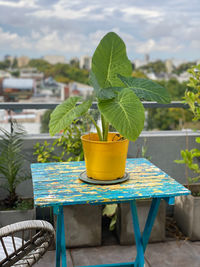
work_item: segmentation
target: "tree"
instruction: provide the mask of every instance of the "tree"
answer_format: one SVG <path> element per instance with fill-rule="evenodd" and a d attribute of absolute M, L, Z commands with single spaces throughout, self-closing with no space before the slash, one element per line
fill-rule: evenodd
<path fill-rule="evenodd" d="M 148 109 L 147 128 L 149 130 L 155 129 L 160 130 L 174 130 L 181 129 L 186 123 L 191 121 L 191 117 L 192 115 L 190 111 L 178 108 L 169 108 L 171 109 L 163 108 L 156 108 L 158 109 L 152 108 L 154 109 Z M 174 78 L 167 81 L 160 81 L 159 83 L 167 89 L 173 101 L 174 100 L 180 100 L 183 98 L 185 91 L 187 87 L 187 83 L 186 82 L 182 83 L 180 83 L 175 79 Z"/>
<path fill-rule="evenodd" d="M 41 59 L 35 59 L 30 61 L 29 66 L 34 67 L 35 67 L 40 71 L 44 73 L 45 77 L 53 77 L 56 81 L 66 83 L 68 83 L 72 81 L 76 81 L 81 83 L 88 84 L 89 82 L 89 72 L 88 70 L 84 70 L 74 66 L 72 66 L 68 64 L 60 63 L 53 65 L 52 65 L 45 61 Z"/>
<path fill-rule="evenodd" d="M 12 68 L 17 68 L 18 66 L 17 58 L 15 57 L 12 64 Z"/>
<path fill-rule="evenodd" d="M 148 72 L 153 72 L 158 74 L 159 73 L 166 72 L 166 67 L 164 62 L 160 60 L 158 60 L 154 62 L 151 62 L 145 65 L 140 67 L 140 68 L 137 69 L 142 70 L 146 70 Z"/>
<path fill-rule="evenodd" d="M 181 73 L 186 71 L 190 68 L 195 65 L 195 62 L 186 62 L 188 63 L 183 63 L 178 66 L 173 72 L 174 73 L 178 75 L 182 74 Z"/>

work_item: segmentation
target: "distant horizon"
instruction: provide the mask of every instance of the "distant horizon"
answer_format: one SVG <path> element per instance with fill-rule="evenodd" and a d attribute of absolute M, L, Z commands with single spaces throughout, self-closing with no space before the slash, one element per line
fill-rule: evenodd
<path fill-rule="evenodd" d="M 24 56 L 29 58 L 30 60 L 35 59 L 41 59 L 45 60 L 44 57 L 47 56 L 61 56 L 65 58 L 65 62 L 67 65 L 71 59 L 76 58 L 80 59 L 81 56 L 91 56 L 92 58 L 92 55 L 80 55 L 80 57 L 76 56 L 70 57 L 72 58 L 68 58 L 64 55 L 60 54 L 55 54 L 51 53 L 53 54 L 47 54 L 37 57 L 31 57 L 25 54 L 17 56 L 16 55 L 8 54 L 2 56 L 2 58 L 0 55 L 0 61 L 3 61 L 5 58 L 5 56 L 10 56 L 14 58 L 16 57 L 17 58 L 22 57 Z M 184 62 L 196 62 L 200 60 L 200 57 L 195 59 L 187 60 L 189 59 L 179 58 L 162 58 L 164 59 L 158 58 L 151 58 L 150 54 L 149 57 L 149 62 L 152 62 L 160 60 L 163 61 L 170 60 Z M 131 59 L 129 56 L 129 61 L 130 59 L 133 64 L 134 62 L 134 60 L 138 60 L 145 61 L 145 53 L 143 56 L 142 54 L 140 58 Z"/>
<path fill-rule="evenodd" d="M 74 57 L 79 57 L 83 55 L 87 55 L 91 56 L 102 37 L 110 31 L 116 32 L 124 41 L 127 47 L 127 53 L 130 60 L 138 59 L 143 60 L 145 54 L 150 54 L 150 60 L 154 60 L 158 59 L 163 60 L 170 59 L 188 61 L 195 61 L 200 59 L 200 5 L 198 0 L 169 0 L 161 3 L 160 0 L 145 1 L 126 0 L 122 1 L 118 0 L 109 1 L 105 0 L 76 0 L 72 1 L 60 0 L 0 0 L 0 58 L 7 54 L 18 57 L 25 55 L 31 58 L 40 58 L 46 55 L 64 55 L 67 61 Z"/>

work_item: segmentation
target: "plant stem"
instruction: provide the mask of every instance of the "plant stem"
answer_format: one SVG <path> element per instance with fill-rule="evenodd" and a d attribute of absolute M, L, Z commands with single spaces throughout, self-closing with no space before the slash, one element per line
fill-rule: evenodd
<path fill-rule="evenodd" d="M 109 123 L 105 120 L 105 117 L 101 114 L 102 129 L 103 135 L 103 141 L 107 141 L 109 127 Z"/>
<path fill-rule="evenodd" d="M 92 121 L 97 131 L 98 137 L 99 137 L 99 141 L 103 141 L 102 133 L 100 128 L 95 121 L 93 117 L 89 114 L 87 114 L 88 118 Z"/>

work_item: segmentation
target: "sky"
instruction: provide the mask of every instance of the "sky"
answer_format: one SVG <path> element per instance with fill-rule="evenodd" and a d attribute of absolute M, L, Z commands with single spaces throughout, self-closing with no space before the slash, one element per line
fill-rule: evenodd
<path fill-rule="evenodd" d="M 26 55 L 32 58 L 39 58 L 45 55 L 63 55 L 68 60 L 77 56 L 87 55 L 91 56 L 102 37 L 110 31 L 116 32 L 125 42 L 129 59 L 143 59 L 145 54 L 149 54 L 151 59 L 165 59 L 169 58 L 180 59 L 191 61 L 200 59 L 200 0 L 194 0 L 106 0 L 17 0 L 0 0 L 0 58 L 2 59 L 4 55 L 19 56 Z"/>

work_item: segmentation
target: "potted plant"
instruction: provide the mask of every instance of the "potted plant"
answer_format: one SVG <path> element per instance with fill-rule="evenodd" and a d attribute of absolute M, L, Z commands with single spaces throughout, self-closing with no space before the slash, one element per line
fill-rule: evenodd
<path fill-rule="evenodd" d="M 132 65 L 126 54 L 126 47 L 122 39 L 115 32 L 110 32 L 103 37 L 95 51 L 92 58 L 92 68 L 90 74 L 90 82 L 94 89 L 94 92 L 101 117 L 101 129 L 91 115 L 87 115 L 94 124 L 96 128 L 97 133 L 91 133 L 82 136 L 84 155 L 86 164 L 87 176 L 94 179 L 105 180 L 112 180 L 123 177 L 125 172 L 125 165 L 127 154 L 129 140 L 134 141 L 138 138 L 144 126 L 145 114 L 144 107 L 140 100 L 155 101 L 162 103 L 170 103 L 170 98 L 166 90 L 160 85 L 148 79 L 136 78 L 132 77 Z M 51 115 L 49 127 L 51 136 L 66 129 L 76 118 L 86 114 L 92 104 L 91 100 L 87 100 L 78 105 L 76 104 L 80 101 L 80 97 L 71 97 L 59 105 L 58 105 Z M 114 127 L 118 133 L 109 133 L 109 128 L 110 124 Z"/>
<path fill-rule="evenodd" d="M 174 161 L 177 163 L 186 164 L 186 167 L 193 171 L 196 176 L 192 178 L 188 177 L 187 185 L 184 185 L 191 191 L 191 195 L 177 197 L 175 203 L 175 210 L 174 215 L 177 223 L 185 235 L 186 235 L 192 240 L 200 240 L 200 223 L 199 225 L 200 217 L 200 169 L 199 164 L 200 152 L 200 148 L 196 147 L 190 150 L 186 149 L 181 151 L 182 159 Z M 187 71 L 191 74 L 188 85 L 190 87 L 194 90 L 192 91 L 186 90 L 184 98 L 184 102 L 187 103 L 194 116 L 192 121 L 199 121 L 200 117 L 200 65 L 191 68 Z M 196 140 L 197 146 L 200 142 L 200 137 L 197 137 Z"/>
<path fill-rule="evenodd" d="M 24 157 L 21 150 L 22 148 L 25 132 L 20 126 L 16 124 L 11 121 L 11 132 L 8 132 L 4 129 L 0 129 L 2 134 L 0 142 L 0 186 L 8 192 L 6 199 L 0 200 L 0 227 L 13 223 L 20 221 L 31 219 L 35 219 L 35 211 L 33 208 L 33 199 L 23 199 L 19 197 L 16 191 L 17 186 L 22 182 L 30 178 L 30 175 L 24 173 L 23 167 L 24 161 Z"/>

